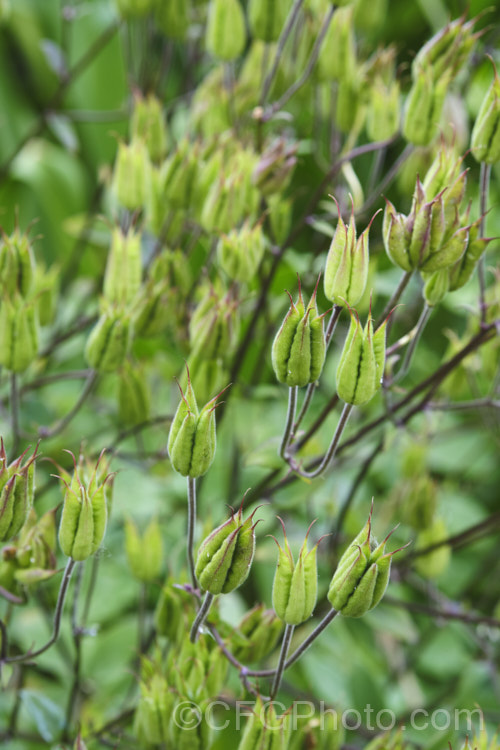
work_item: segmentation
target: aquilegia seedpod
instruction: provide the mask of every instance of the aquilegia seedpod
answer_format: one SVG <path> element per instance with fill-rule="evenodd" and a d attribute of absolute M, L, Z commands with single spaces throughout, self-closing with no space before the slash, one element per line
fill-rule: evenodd
<path fill-rule="evenodd" d="M 341 558 L 329 587 L 328 598 L 333 607 L 347 617 L 360 617 L 379 603 L 388 585 L 392 556 L 399 550 L 389 553 L 385 552 L 387 541 L 392 531 L 379 545 L 371 532 L 372 510 L 366 525 L 348 547 Z"/>
<path fill-rule="evenodd" d="M 35 461 L 38 446 L 28 460 L 23 464 L 23 460 L 27 453 L 28 449 L 17 459 L 8 465 L 3 439 L 0 439 L 0 542 L 5 542 L 13 538 L 22 528 L 33 505 Z"/>
<path fill-rule="evenodd" d="M 202 589 L 213 595 L 230 592 L 242 584 L 246 579 L 249 573 L 255 550 L 255 527 L 257 522 L 253 522 L 254 511 L 246 520 L 242 519 L 243 502 L 237 513 L 233 513 L 227 521 L 215 529 L 202 543 L 199 549 L 195 569 L 196 577 Z"/>
<path fill-rule="evenodd" d="M 295 564 L 288 542 L 283 521 L 279 519 L 283 527 L 284 539 L 284 549 L 278 544 L 279 552 L 272 592 L 273 606 L 278 617 L 288 625 L 298 625 L 306 621 L 312 614 L 317 600 L 317 564 L 316 560 L 317 544 L 310 550 L 307 549 L 307 539 L 312 523 L 309 528 Z"/>

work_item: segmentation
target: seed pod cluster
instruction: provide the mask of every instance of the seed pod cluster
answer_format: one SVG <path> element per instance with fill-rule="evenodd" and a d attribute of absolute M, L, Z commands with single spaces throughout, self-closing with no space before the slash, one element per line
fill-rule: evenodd
<path fill-rule="evenodd" d="M 367 524 L 347 548 L 340 560 L 329 587 L 328 598 L 332 606 L 346 617 L 360 617 L 378 604 L 385 592 L 389 580 L 392 557 L 396 552 L 386 553 L 385 550 L 387 541 L 390 535 L 379 544 L 373 536 L 371 530 L 371 512 Z"/>
<path fill-rule="evenodd" d="M 35 462 L 38 446 L 30 457 L 22 463 L 28 453 L 28 449 L 12 463 L 8 464 L 3 439 L 0 439 L 0 542 L 8 541 L 17 535 L 24 525 L 33 505 L 35 474 Z"/>
<path fill-rule="evenodd" d="M 299 296 L 295 305 L 290 294 L 290 308 L 274 340 L 272 348 L 272 365 L 278 381 L 291 387 L 297 386 L 302 387 L 314 382 L 319 378 L 324 364 L 326 350 L 323 319 L 323 315 L 319 316 L 316 301 L 317 288 L 319 279 L 307 308 L 305 307 L 299 278 Z"/>

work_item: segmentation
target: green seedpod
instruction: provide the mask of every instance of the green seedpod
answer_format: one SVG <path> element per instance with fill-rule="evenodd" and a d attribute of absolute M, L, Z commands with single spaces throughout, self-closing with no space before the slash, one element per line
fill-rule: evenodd
<path fill-rule="evenodd" d="M 338 216 L 338 223 L 327 256 L 324 274 L 324 285 L 325 297 L 336 305 L 349 306 L 357 304 L 364 293 L 368 276 L 369 258 L 368 235 L 374 216 L 363 233 L 357 238 L 354 214 L 354 204 L 352 204 L 351 218 L 348 227 L 343 221 L 338 203 L 336 201 Z"/>
<path fill-rule="evenodd" d="M 38 520 L 35 511 L 32 507 L 21 531 L 15 557 L 20 567 L 24 569 L 28 568 L 46 571 L 55 572 L 56 564 L 56 550 L 57 534 L 55 516 L 55 510 L 48 511 Z"/>
<path fill-rule="evenodd" d="M 28 449 L 8 466 L 3 439 L 0 439 L 0 542 L 7 542 L 20 532 L 27 520 L 33 505 L 35 481 L 35 462 L 38 446 L 30 457 L 22 463 L 29 450 Z"/>
<path fill-rule="evenodd" d="M 373 334 L 373 320 L 369 318 L 363 331 L 356 311 L 349 308 L 351 323 L 341 356 L 337 370 L 337 393 L 345 402 L 358 406 L 362 405 L 371 400 L 380 387 L 385 365 L 386 328 L 388 319 Z"/>
<path fill-rule="evenodd" d="M 36 300 L 26 300 L 17 293 L 13 298 L 6 296 L 2 299 L 0 307 L 0 365 L 14 373 L 24 372 L 36 359 L 38 352 L 38 325 Z"/>
<path fill-rule="evenodd" d="M 285 199 L 278 195 L 268 197 L 269 219 L 273 238 L 276 243 L 281 246 L 284 244 L 290 232 L 292 224 L 292 219 L 293 205 L 291 199 Z"/>
<path fill-rule="evenodd" d="M 250 30 L 253 38 L 262 40 L 268 43 L 277 41 L 287 18 L 291 5 L 290 0 L 275 0 L 272 3 L 267 0 L 249 0 L 247 12 Z"/>
<path fill-rule="evenodd" d="M 206 32 L 206 46 L 209 53 L 218 58 L 225 61 L 232 61 L 241 55 L 244 49 L 246 38 L 245 17 L 239 0 L 210 0 Z"/>
<path fill-rule="evenodd" d="M 493 164 L 500 160 L 500 80 L 495 66 L 493 62 L 494 74 L 494 79 L 482 103 L 474 125 L 471 137 L 471 151 L 475 159 L 479 162 L 484 162 L 488 164 Z"/>
<path fill-rule="evenodd" d="M 440 115 L 444 101 L 446 89 L 449 83 L 449 75 L 444 78 L 445 86 L 441 85 L 437 87 L 433 78 L 432 71 L 428 68 L 424 68 L 415 75 L 406 103 L 402 128 L 403 135 L 408 142 L 418 146 L 430 145 L 436 134 Z"/>
<path fill-rule="evenodd" d="M 70 453 L 74 463 L 74 472 L 71 478 L 67 472 L 60 476 L 65 488 L 64 495 L 64 501 L 59 530 L 59 544 L 64 554 L 76 561 L 83 561 L 95 553 L 100 546 L 104 537 L 108 516 L 108 504 L 106 490 L 109 474 L 101 481 L 101 475 L 102 469 L 100 465 L 104 457 L 103 451 L 89 479 L 87 472 L 87 467 L 83 456 L 81 454 L 78 465 L 74 456 Z"/>
<path fill-rule="evenodd" d="M 277 645 L 283 630 L 283 624 L 271 609 L 266 610 L 262 604 L 256 606 L 245 615 L 237 627 L 228 637 L 227 642 L 230 650 L 237 659 L 243 663 L 260 661 L 273 651 Z"/>
<path fill-rule="evenodd" d="M 112 306 L 107 306 L 105 310 L 92 330 L 87 341 L 85 349 L 85 358 L 90 367 L 99 372 L 105 373 L 118 371 L 124 364 L 130 350 L 133 328 L 129 314 Z"/>
<path fill-rule="evenodd" d="M 160 100 L 150 93 L 145 97 L 140 94 L 135 94 L 134 105 L 131 120 L 131 141 L 142 140 L 146 147 L 151 162 L 156 163 L 160 162 L 166 155 L 167 151 L 167 132 L 165 119 L 163 113 L 162 104 Z M 159 4 L 165 6 L 173 6 L 172 0 L 168 2 Z"/>
<path fill-rule="evenodd" d="M 418 535 L 415 546 L 415 551 L 423 550 L 436 544 L 440 544 L 436 549 L 430 551 L 426 555 L 420 554 L 415 558 L 415 570 L 426 579 L 431 579 L 439 577 L 448 567 L 451 557 L 451 548 L 449 545 L 440 543 L 447 539 L 449 535 L 444 522 L 441 518 L 436 518 L 430 527 L 421 531 Z"/>
<path fill-rule="evenodd" d="M 277 716 L 275 704 L 271 702 L 264 704 L 262 699 L 258 696 L 246 725 L 237 750 L 288 750 L 292 729 L 292 723 L 288 713 Z"/>
<path fill-rule="evenodd" d="M 305 731 L 309 743 L 307 746 L 315 749 L 313 750 L 340 750 L 345 741 L 345 729 L 342 720 L 341 714 L 332 708 L 326 708 L 321 713 L 320 718 L 313 718 L 308 724 Z"/>
<path fill-rule="evenodd" d="M 469 227 L 469 233 L 467 246 L 465 251 L 459 260 L 452 266 L 448 268 L 449 276 L 449 291 L 455 291 L 463 287 L 470 279 L 475 269 L 480 258 L 485 251 L 492 238 L 479 237 L 479 226 L 481 218 Z"/>
<path fill-rule="evenodd" d="M 424 468 L 420 474 L 416 473 L 412 476 L 404 480 L 398 488 L 397 493 L 401 500 L 401 506 L 402 520 L 418 531 L 422 531 L 432 526 L 437 504 L 437 488 L 435 483 Z"/>
<path fill-rule="evenodd" d="M 35 270 L 34 293 L 34 297 L 37 304 L 37 312 L 39 324 L 46 327 L 54 322 L 59 292 L 60 276 L 60 268 L 56 264 L 47 269 L 43 263 L 37 263 Z"/>
<path fill-rule="evenodd" d="M 351 81 L 356 72 L 356 49 L 353 18 L 353 5 L 348 5 L 337 9 L 331 21 L 319 54 L 317 66 L 318 77 L 322 81 L 333 81 L 346 82 Z"/>
<path fill-rule="evenodd" d="M 382 76 L 377 76 L 370 89 L 368 107 L 366 119 L 366 127 L 368 136 L 370 140 L 376 142 L 392 138 L 398 132 L 400 121 L 400 90 L 398 82 L 395 79 L 387 83 L 383 80 Z"/>
<path fill-rule="evenodd" d="M 205 360 L 219 360 L 223 363 L 228 360 L 238 339 L 239 327 L 238 300 L 231 291 L 226 294 L 210 286 L 199 302 L 192 314 L 189 326 L 189 336 L 191 347 L 191 361 L 198 366 Z M 193 365 L 193 374 L 196 372 Z"/>
<path fill-rule="evenodd" d="M 278 138 L 271 143 L 261 156 L 256 165 L 253 171 L 252 178 L 252 182 L 265 197 L 270 196 L 278 193 L 281 194 L 285 191 L 289 184 L 293 175 L 297 161 L 296 155 L 297 145 L 293 143 L 289 143 L 283 138 Z"/>
<path fill-rule="evenodd" d="M 466 13 L 440 29 L 419 51 L 412 62 L 412 75 L 416 74 L 423 69 L 430 68 L 436 81 L 450 70 L 454 76 L 463 67 L 476 41 L 477 34 L 471 33 L 475 24 L 476 18 L 466 22 Z"/>
<path fill-rule="evenodd" d="M 161 591 L 157 604 L 154 617 L 155 627 L 158 634 L 165 637 L 170 641 L 175 644 L 179 643 L 185 635 L 187 628 L 187 621 L 184 615 L 185 609 L 185 602 L 183 599 L 183 592 L 168 582 Z"/>
<path fill-rule="evenodd" d="M 217 247 L 217 256 L 220 265 L 231 281 L 236 281 L 242 283 L 248 283 L 252 281 L 256 274 L 263 257 L 265 248 L 265 240 L 261 222 L 253 227 L 246 221 L 239 230 L 233 230 L 228 234 L 220 237 Z"/>
<path fill-rule="evenodd" d="M 347 617 L 359 617 L 377 605 L 383 596 L 389 581 L 392 556 L 399 550 L 389 553 L 385 552 L 386 544 L 390 534 L 379 545 L 371 533 L 372 510 L 366 525 L 348 547 L 341 557 L 329 587 L 328 600 L 335 609 Z"/>
<path fill-rule="evenodd" d="M 155 13 L 155 22 L 157 26 L 167 38 L 182 41 L 186 39 L 187 33 L 189 28 L 191 4 L 190 0 L 161 0 L 156 2 Z"/>
<path fill-rule="evenodd" d="M 141 235 L 132 231 L 125 233 L 119 228 L 115 227 L 112 233 L 111 243 L 108 255 L 103 286 L 103 294 L 107 301 L 113 305 L 125 307 L 137 296 L 141 283 L 142 268 L 141 261 Z"/>
<path fill-rule="evenodd" d="M 426 303 L 429 307 L 433 307 L 439 304 L 444 298 L 449 290 L 449 272 L 447 268 L 429 274 L 423 274 L 424 282 L 423 295 Z"/>
<path fill-rule="evenodd" d="M 119 203 L 126 209 L 130 211 L 142 210 L 146 204 L 147 200 L 150 166 L 150 162 L 148 152 L 144 143 L 141 139 L 136 138 L 129 144 L 119 142 L 113 176 L 113 189 Z"/>
<path fill-rule="evenodd" d="M 311 550 L 307 550 L 307 542 L 311 524 L 299 553 L 296 564 L 289 546 L 283 522 L 279 519 L 283 527 L 284 539 L 284 547 L 283 549 L 275 539 L 279 549 L 277 566 L 274 579 L 272 596 L 273 606 L 277 616 L 288 625 L 298 625 L 306 621 L 312 614 L 316 604 L 317 596 L 317 566 L 316 557 L 318 542 Z"/>
<path fill-rule="evenodd" d="M 119 417 L 121 422 L 128 426 L 133 426 L 147 421 L 150 415 L 150 395 L 146 378 L 144 371 L 139 365 L 130 363 L 128 360 L 119 373 L 119 386 L 118 395 Z"/>
<path fill-rule="evenodd" d="M 174 693 L 170 691 L 165 679 L 160 673 L 153 673 L 148 679 L 140 682 L 140 695 L 134 719 L 134 730 L 139 741 L 155 745 L 165 743 L 169 737 L 169 724 L 176 700 Z"/>
<path fill-rule="evenodd" d="M 134 577 L 144 583 L 152 583 L 160 577 L 163 560 L 163 545 L 160 527 L 157 520 L 153 518 L 141 536 L 136 525 L 130 518 L 125 521 L 125 548 L 129 567 Z"/>
<path fill-rule="evenodd" d="M 253 521 L 253 512 L 244 522 L 242 516 L 243 502 L 238 512 L 232 514 L 228 520 L 212 532 L 201 544 L 198 552 L 195 569 L 196 577 L 202 589 L 213 595 L 231 592 L 242 584 L 248 576 L 255 551 L 255 525 Z"/>
<path fill-rule="evenodd" d="M 155 4 L 155 0 L 116 0 L 117 9 L 121 16 L 126 20 L 139 18 L 148 15 L 153 11 Z"/>
<path fill-rule="evenodd" d="M 323 320 L 324 316 L 318 314 L 316 302 L 317 289 L 319 282 L 319 277 L 314 291 L 306 310 L 304 303 L 299 278 L 299 296 L 295 305 L 289 292 L 290 308 L 274 340 L 272 348 L 272 364 L 277 380 L 291 387 L 297 386 L 302 387 L 314 382 L 319 378 L 324 364 L 326 349 Z"/>
<path fill-rule="evenodd" d="M 188 379 L 185 394 L 180 387 L 181 399 L 170 428 L 168 440 L 168 451 L 174 469 L 180 474 L 194 478 L 200 477 L 207 472 L 214 458 L 216 445 L 215 410 L 220 393 L 199 410 L 188 370 Z"/>
<path fill-rule="evenodd" d="M 212 745 L 212 730 L 206 717 L 210 714 L 211 703 L 207 700 L 203 701 L 198 705 L 193 705 L 190 701 L 186 701 L 186 696 L 180 695 L 176 704 L 182 708 L 182 713 L 176 710 L 175 705 L 169 729 L 169 741 L 168 746 L 180 750 L 204 750 Z M 182 722 L 175 718 L 182 715 Z"/>
<path fill-rule="evenodd" d="M 163 199 L 169 207 L 180 209 L 189 209 L 192 204 L 193 196 L 198 176 L 200 152 L 200 145 L 192 142 L 186 137 L 179 142 L 174 152 L 169 156 L 164 165 L 162 177 L 164 188 Z"/>
<path fill-rule="evenodd" d="M 407 250 L 410 238 L 410 232 L 407 227 L 406 218 L 403 214 L 397 212 L 392 203 L 386 199 L 386 205 L 383 220 L 383 239 L 386 252 L 391 261 L 406 271 L 412 270 Z"/>
<path fill-rule="evenodd" d="M 36 266 L 32 247 L 27 234 L 22 234 L 18 228 L 9 236 L 3 233 L 0 242 L 0 288 L 2 295 L 14 297 L 18 294 L 22 297 L 28 296 L 33 289 Z"/>

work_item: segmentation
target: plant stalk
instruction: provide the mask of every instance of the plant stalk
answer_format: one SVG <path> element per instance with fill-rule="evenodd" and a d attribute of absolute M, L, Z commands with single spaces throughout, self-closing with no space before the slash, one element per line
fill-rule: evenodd
<path fill-rule="evenodd" d="M 187 481 L 188 507 L 187 547 L 187 551 L 188 565 L 193 586 L 196 588 L 198 584 L 196 579 L 194 555 L 194 537 L 196 521 L 196 508 L 197 504 L 196 495 L 196 479 L 188 476 Z"/>
<path fill-rule="evenodd" d="M 293 635 L 294 630 L 294 626 L 287 624 L 285 630 L 282 642 L 278 665 L 274 675 L 270 696 L 271 702 L 275 698 L 279 690 L 284 672 L 286 667 L 286 659 Z"/>
<path fill-rule="evenodd" d="M 199 630 L 203 624 L 207 616 L 215 597 L 207 591 L 205 596 L 197 615 L 193 623 L 190 634 L 190 639 L 192 643 L 196 643 L 198 639 L 199 634 Z"/>

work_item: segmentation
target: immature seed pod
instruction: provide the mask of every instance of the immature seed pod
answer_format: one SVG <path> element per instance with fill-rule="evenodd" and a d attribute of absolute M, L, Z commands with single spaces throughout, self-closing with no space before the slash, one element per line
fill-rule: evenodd
<path fill-rule="evenodd" d="M 400 120 L 400 90 L 398 82 L 395 79 L 387 83 L 383 80 L 382 76 L 377 76 L 370 89 L 368 110 L 366 120 L 366 126 L 369 139 L 375 142 L 391 138 L 398 132 Z"/>
<path fill-rule="evenodd" d="M 479 227 L 481 219 L 479 219 L 469 227 L 469 232 L 468 243 L 465 251 L 461 258 L 452 266 L 448 269 L 449 275 L 449 291 L 456 291 L 466 284 L 470 279 L 475 269 L 480 258 L 493 238 L 479 237 Z M 468 223 L 466 219 L 463 223 Z"/>
<path fill-rule="evenodd" d="M 99 465 L 104 455 L 103 450 L 90 478 L 87 474 L 83 457 L 81 455 L 78 466 L 74 455 L 68 451 L 72 457 L 74 464 L 74 474 L 68 482 L 65 473 L 61 478 L 65 487 L 63 508 L 59 530 L 59 543 L 64 554 L 76 561 L 83 561 L 95 553 L 101 544 L 105 533 L 108 515 L 106 488 L 109 475 L 100 483 L 100 474 Z"/>
<path fill-rule="evenodd" d="M 117 7 L 120 14 L 124 19 L 132 19 L 141 17 L 147 15 L 153 10 L 154 4 L 154 0 L 116 0 Z"/>
<path fill-rule="evenodd" d="M 13 298 L 3 297 L 0 307 L 0 365 L 15 373 L 24 372 L 37 357 L 38 349 L 38 328 L 36 304 L 34 299 L 26 301 L 17 293 Z"/>
<path fill-rule="evenodd" d="M 130 518 L 125 521 L 125 546 L 129 568 L 136 579 L 145 583 L 155 582 L 160 576 L 163 560 L 163 546 L 161 532 L 157 519 L 153 519 L 149 524 L 141 536 L 136 525 Z"/>
<path fill-rule="evenodd" d="M 424 283 L 423 294 L 426 303 L 429 307 L 433 307 L 439 304 L 444 298 L 449 290 L 449 272 L 446 268 L 430 274 L 423 274 Z"/>
<path fill-rule="evenodd" d="M 368 276 L 369 260 L 368 235 L 371 225 L 376 214 L 372 218 L 368 226 L 362 234 L 357 238 L 354 214 L 354 204 L 352 203 L 351 218 L 348 227 L 343 221 L 338 203 L 336 202 L 338 213 L 338 223 L 327 256 L 324 275 L 324 289 L 326 298 L 337 305 L 348 306 L 353 306 L 360 300 L 365 290 Z"/>
<path fill-rule="evenodd" d="M 451 73 L 444 74 L 440 81 L 435 82 L 432 72 L 429 68 L 422 68 L 415 75 L 406 103 L 402 128 L 403 134 L 407 141 L 418 146 L 426 146 L 430 144 L 436 135 L 447 89 L 450 83 Z"/>
<path fill-rule="evenodd" d="M 431 579 L 439 577 L 448 567 L 451 557 L 452 548 L 447 544 L 440 544 L 445 541 L 449 535 L 443 519 L 439 518 L 435 518 L 431 526 L 421 531 L 418 535 L 415 547 L 416 551 L 423 550 L 436 544 L 440 545 L 435 549 L 426 554 L 419 554 L 415 560 L 415 569 L 422 576 L 427 579 Z"/>
<path fill-rule="evenodd" d="M 35 262 L 32 247 L 27 234 L 22 234 L 17 227 L 14 232 L 9 236 L 4 233 L 0 242 L 0 287 L 3 295 L 15 296 L 18 292 L 24 298 L 32 291 L 35 271 Z"/>
<path fill-rule="evenodd" d="M 262 155 L 253 171 L 252 178 L 252 182 L 264 196 L 268 196 L 284 192 L 289 184 L 291 180 L 297 161 L 296 155 L 297 147 L 294 143 L 290 144 L 283 138 L 279 138 L 272 143 Z"/>
<path fill-rule="evenodd" d="M 268 2 L 268 0 L 249 0 L 248 9 L 248 22 L 253 39 L 260 39 L 268 43 L 277 41 L 286 20 L 290 5 L 289 0 L 274 0 L 274 2 Z"/>
<path fill-rule="evenodd" d="M 345 740 L 345 729 L 342 720 L 341 714 L 332 708 L 327 708 L 322 714 L 320 719 L 314 717 L 307 725 L 306 732 L 309 743 L 306 747 L 311 747 L 315 750 L 341 750 Z"/>
<path fill-rule="evenodd" d="M 185 392 L 179 387 L 181 394 L 181 399 L 170 428 L 168 440 L 168 451 L 173 468 L 182 475 L 196 478 L 206 474 L 214 458 L 216 446 L 215 410 L 220 393 L 199 410 L 188 370 L 187 388 Z"/>
<path fill-rule="evenodd" d="M 184 615 L 185 605 L 183 597 L 188 595 L 184 592 L 176 588 L 168 581 L 161 591 L 157 604 L 154 617 L 156 632 L 160 635 L 165 637 L 174 644 L 179 643 L 186 634 L 187 626 L 187 621 Z"/>
<path fill-rule="evenodd" d="M 278 642 L 283 630 L 283 625 L 272 609 L 267 609 L 261 604 L 247 612 L 235 630 L 229 635 L 228 644 L 231 652 L 239 661 L 243 663 L 260 661 L 273 651 Z"/>
<path fill-rule="evenodd" d="M 7 542 L 20 532 L 26 521 L 33 505 L 34 489 L 35 462 L 38 445 L 32 455 L 23 464 L 23 460 L 27 453 L 28 449 L 19 457 L 8 466 L 3 439 L 0 439 L 0 542 Z"/>
<path fill-rule="evenodd" d="M 246 520 L 242 519 L 243 502 L 238 512 L 232 514 L 228 520 L 212 532 L 202 543 L 199 549 L 195 569 L 196 577 L 202 589 L 213 595 L 230 592 L 241 585 L 246 579 L 249 573 L 255 550 L 255 525 L 253 521 L 253 512 Z"/>
<path fill-rule="evenodd" d="M 373 334 L 373 321 L 370 315 L 363 331 L 356 311 L 349 308 L 351 323 L 338 366 L 337 373 L 337 393 L 345 402 L 358 406 L 362 405 L 370 401 L 380 387 L 385 365 L 386 327 L 388 318 Z"/>
<path fill-rule="evenodd" d="M 190 10 L 190 0 L 169 0 L 166 2 L 156 2 L 155 19 L 156 24 L 166 37 L 181 41 L 185 40 L 189 28 Z"/>
<path fill-rule="evenodd" d="M 119 373 L 119 388 L 118 395 L 119 417 L 123 424 L 129 426 L 133 426 L 139 424 L 148 420 L 150 413 L 150 395 L 147 382 L 144 371 L 138 365 L 134 365 L 128 361 Z"/>
<path fill-rule="evenodd" d="M 143 140 L 150 158 L 153 163 L 158 163 L 165 157 L 167 150 L 167 133 L 165 121 L 160 100 L 153 95 L 143 96 L 139 94 L 135 97 L 131 123 L 132 141 L 136 140 Z M 161 3 L 162 6 L 169 7 L 173 6 L 172 0 L 167 3 Z"/>
<path fill-rule="evenodd" d="M 390 533 L 379 545 L 371 532 L 372 510 L 366 525 L 358 535 L 351 543 L 340 559 L 328 591 L 328 599 L 332 606 L 346 617 L 360 617 L 379 603 L 388 585 L 392 556 L 397 552 L 386 553 L 385 549 Z"/>
<path fill-rule="evenodd" d="M 24 585 L 32 585 L 48 579 L 57 573 L 56 560 L 56 545 L 57 535 L 55 519 L 55 510 L 49 511 L 38 520 L 34 508 L 32 508 L 20 533 L 15 556 L 15 560 L 18 567 L 14 574 L 15 580 Z"/>
<path fill-rule="evenodd" d="M 250 223 L 246 222 L 241 228 L 232 230 L 229 234 L 221 236 L 217 246 L 218 262 L 231 281 L 237 281 L 241 283 L 248 283 L 252 281 L 256 274 L 265 250 L 265 239 L 260 222 L 251 229 Z"/>
<path fill-rule="evenodd" d="M 206 33 L 206 48 L 214 56 L 225 61 L 233 60 L 242 54 L 246 40 L 245 18 L 239 0 L 210 0 Z"/>
<path fill-rule="evenodd" d="M 474 125 L 471 138 L 471 150 L 474 157 L 478 162 L 484 162 L 488 164 L 493 164 L 500 160 L 500 80 L 494 63 L 494 79 L 483 101 Z"/>
<path fill-rule="evenodd" d="M 158 673 L 153 673 L 140 682 L 140 695 L 134 719 L 134 729 L 140 742 L 156 745 L 169 741 L 169 723 L 176 700 L 174 693 L 170 691 L 165 677 Z"/>
<path fill-rule="evenodd" d="M 287 750 L 292 732 L 291 716 L 287 713 L 278 716 L 273 702 L 264 704 L 259 695 L 256 700 L 237 749 L 238 750 Z"/>
<path fill-rule="evenodd" d="M 306 310 L 304 303 L 299 278 L 299 296 L 295 305 L 290 294 L 290 308 L 274 340 L 272 348 L 272 365 L 278 381 L 292 387 L 297 386 L 302 387 L 314 382 L 319 378 L 323 367 L 326 351 L 323 319 L 324 315 L 318 315 L 316 300 L 317 289 L 319 282 L 319 277 L 317 284 Z"/>
<path fill-rule="evenodd" d="M 103 293 L 108 303 L 125 307 L 135 298 L 140 288 L 142 271 L 141 260 L 141 235 L 132 231 L 124 234 L 120 228 L 113 228 L 111 243 L 108 255 L 103 286 Z"/>
<path fill-rule="evenodd" d="M 107 305 L 105 310 L 92 330 L 87 341 L 85 349 L 85 357 L 90 367 L 99 372 L 114 372 L 120 369 L 125 363 L 131 345 L 132 331 L 131 319 L 128 313 Z"/>
<path fill-rule="evenodd" d="M 113 185 L 115 194 L 120 204 L 130 211 L 141 210 L 146 204 L 150 165 L 148 153 L 145 145 L 142 140 L 136 138 L 129 144 L 119 142 L 113 177 Z"/>
<path fill-rule="evenodd" d="M 284 539 L 284 550 L 277 541 L 279 551 L 277 565 L 273 585 L 272 599 L 274 609 L 278 617 L 288 625 L 298 625 L 306 621 L 312 614 L 316 604 L 317 596 L 317 564 L 316 557 L 318 542 L 311 550 L 307 550 L 307 541 L 311 525 L 308 530 L 295 564 L 288 542 L 283 521 L 279 519 L 283 527 Z"/>
<path fill-rule="evenodd" d="M 350 81 L 355 73 L 356 69 L 356 53 L 353 17 L 353 5 L 337 9 L 331 21 L 318 58 L 318 75 L 321 81 Z"/>

